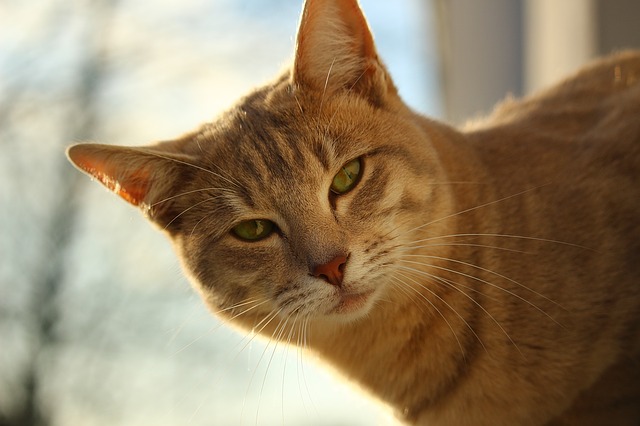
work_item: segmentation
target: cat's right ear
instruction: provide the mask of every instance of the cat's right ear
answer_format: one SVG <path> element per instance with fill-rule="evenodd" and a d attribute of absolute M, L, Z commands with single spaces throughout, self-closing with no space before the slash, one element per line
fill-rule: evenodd
<path fill-rule="evenodd" d="M 374 104 L 379 105 L 398 98 L 397 91 L 387 71 L 378 56 L 372 34 L 357 0 L 306 0 L 304 6 L 298 32 L 292 78 L 295 85 L 301 87 L 309 87 L 328 95 L 336 91 L 344 90 L 359 94 Z"/>
<path fill-rule="evenodd" d="M 186 156 L 172 153 L 162 149 L 160 145 L 153 147 L 126 147 L 97 144 L 79 144 L 67 148 L 67 157 L 76 167 L 101 183 L 110 190 L 129 203 L 139 208 L 152 220 L 162 227 L 167 227 L 171 222 L 176 214 L 172 212 L 170 198 L 177 192 L 176 183 L 184 180 L 185 174 L 189 172 L 189 160 Z"/>

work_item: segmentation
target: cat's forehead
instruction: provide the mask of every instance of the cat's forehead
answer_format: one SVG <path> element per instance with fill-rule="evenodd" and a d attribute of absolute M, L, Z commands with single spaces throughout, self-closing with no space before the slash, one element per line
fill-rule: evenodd
<path fill-rule="evenodd" d="M 301 114 L 287 108 L 283 101 L 271 106 L 263 93 L 257 93 L 240 102 L 216 121 L 205 126 L 192 136 L 190 151 L 197 158 L 202 171 L 198 173 L 193 183 L 194 187 L 216 188 L 215 195 L 225 208 L 217 210 L 219 218 L 234 222 L 247 215 L 263 215 L 274 210 L 275 205 L 295 192 L 300 198 L 307 194 L 334 166 L 340 153 L 331 142 L 331 136 L 320 134 L 317 123 L 303 121 Z"/>
<path fill-rule="evenodd" d="M 261 89 L 248 96 L 211 126 L 207 127 L 196 137 L 199 149 L 204 146 L 211 147 L 214 154 L 205 159 L 219 167 L 227 167 L 252 180 L 276 180 L 283 176 L 304 180 L 318 174 L 333 172 L 345 162 L 361 155 L 372 149 L 375 138 L 362 131 L 366 123 L 358 123 L 356 119 L 348 120 L 345 127 L 345 116 L 351 114 L 347 105 L 337 109 L 328 98 L 324 110 L 320 109 L 317 102 L 309 102 L 309 96 L 296 93 L 287 85 L 281 87 Z"/>

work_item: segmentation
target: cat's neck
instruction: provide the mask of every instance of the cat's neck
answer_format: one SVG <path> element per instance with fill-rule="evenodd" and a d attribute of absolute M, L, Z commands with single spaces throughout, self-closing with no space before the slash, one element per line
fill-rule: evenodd
<path fill-rule="evenodd" d="M 346 325 L 318 324 L 310 329 L 308 342 L 311 348 L 332 366 L 373 394 L 392 404 L 399 416 L 414 421 L 424 409 L 437 404 L 443 400 L 477 355 L 482 350 L 476 337 L 466 332 L 468 323 L 473 323 L 473 319 L 464 313 L 471 311 L 470 306 L 473 302 L 466 294 L 450 291 L 436 295 L 419 288 L 412 290 L 390 292 L 384 295 L 378 306 L 371 311 L 365 320 Z M 421 377 L 430 377 L 426 383 Z M 422 391 L 415 392 L 416 387 Z"/>

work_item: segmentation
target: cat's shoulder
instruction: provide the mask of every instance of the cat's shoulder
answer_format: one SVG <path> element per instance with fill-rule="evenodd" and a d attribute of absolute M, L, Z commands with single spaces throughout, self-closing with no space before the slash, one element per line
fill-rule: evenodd
<path fill-rule="evenodd" d="M 498 104 L 490 116 L 470 128 L 475 127 L 495 126 L 499 124 L 519 121 L 534 122 L 538 125 L 564 122 L 562 121 L 578 122 L 582 121 L 590 125 L 597 123 L 609 112 L 618 111 L 628 114 L 640 114 L 640 50 L 628 50 L 613 54 L 590 63 L 570 76 L 552 86 L 519 100 L 511 96 Z"/>
<path fill-rule="evenodd" d="M 579 70 L 572 76 L 563 81 L 558 85 L 553 87 L 552 91 L 572 93 L 576 92 L 591 93 L 614 93 L 624 91 L 630 88 L 635 87 L 640 83 L 640 50 L 627 50 L 612 54 L 597 60 L 587 65 L 583 68 Z"/>
<path fill-rule="evenodd" d="M 476 135 L 479 140 L 489 137 L 504 136 L 498 139 L 517 139 L 523 143 L 527 140 L 536 141 L 543 139 L 554 143 L 556 147 L 567 144 L 575 148 L 577 144 L 599 145 L 624 151 L 633 157 L 640 158 L 640 51 L 625 51 L 614 54 L 591 63 L 557 84 L 539 92 L 520 99 L 509 97 L 497 105 L 493 112 L 486 119 L 468 126 L 465 130 Z"/>
<path fill-rule="evenodd" d="M 463 129 L 466 139 L 472 143 L 476 153 L 497 173 L 502 170 L 507 174 L 526 169 L 528 178 L 533 179 L 532 174 L 537 171 L 541 182 L 563 171 L 564 179 L 594 173 L 608 173 L 621 179 L 637 178 L 640 174 L 640 51 L 625 51 L 595 61 L 552 87 L 521 99 L 508 98 L 496 106 L 495 110 L 484 120 Z"/>

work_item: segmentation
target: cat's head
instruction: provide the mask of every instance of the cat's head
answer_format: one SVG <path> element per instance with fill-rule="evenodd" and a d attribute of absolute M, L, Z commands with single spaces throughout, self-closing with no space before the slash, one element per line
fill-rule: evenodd
<path fill-rule="evenodd" d="M 87 144 L 72 146 L 67 153 L 72 162 L 130 203 L 139 207 L 171 237 L 187 271 L 211 308 L 229 317 L 241 318 L 294 315 L 322 319 L 353 320 L 369 312 L 390 288 L 398 251 L 429 206 L 432 195 L 429 188 L 419 184 L 437 163 L 424 148 L 424 136 L 412 120 L 413 114 L 403 105 L 385 68 L 379 60 L 368 26 L 355 0 L 307 0 L 301 21 L 293 67 L 275 82 L 253 92 L 216 121 L 180 139 L 140 148 Z"/>

